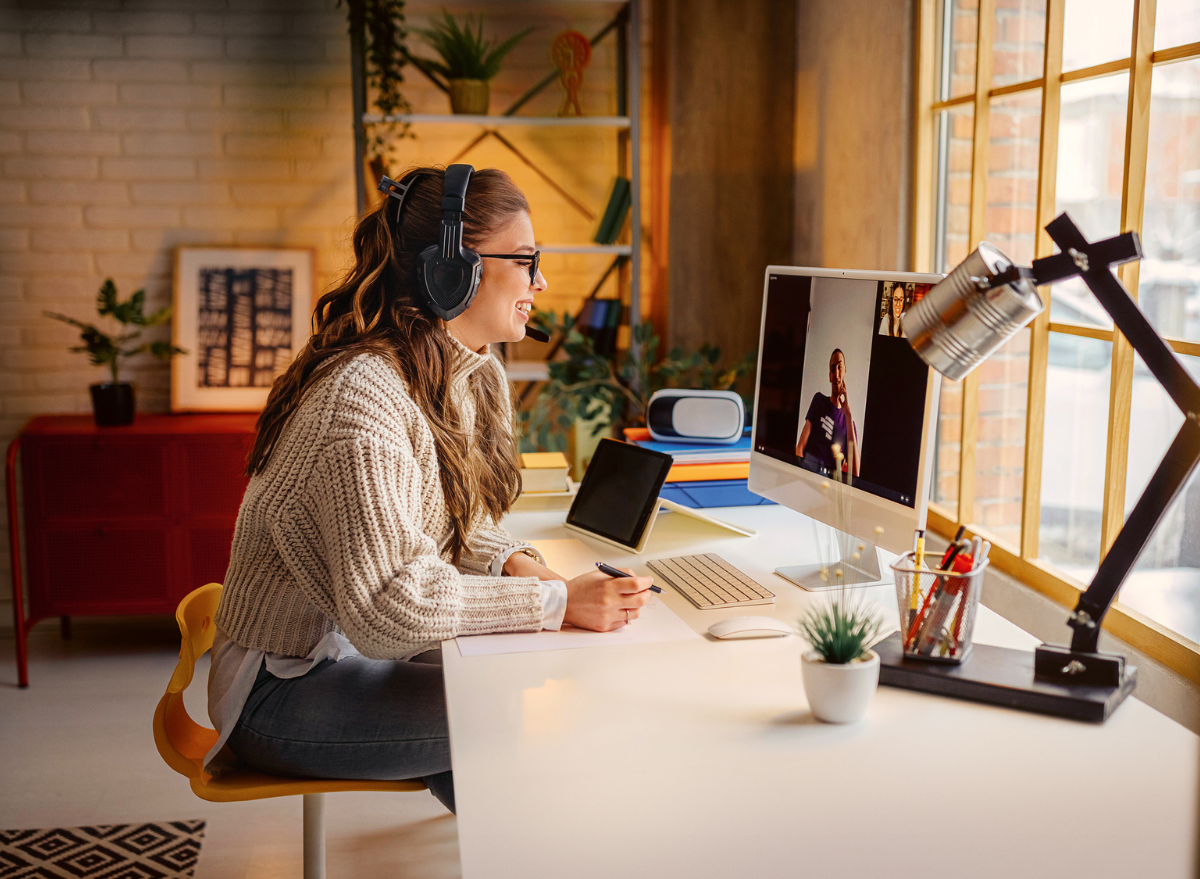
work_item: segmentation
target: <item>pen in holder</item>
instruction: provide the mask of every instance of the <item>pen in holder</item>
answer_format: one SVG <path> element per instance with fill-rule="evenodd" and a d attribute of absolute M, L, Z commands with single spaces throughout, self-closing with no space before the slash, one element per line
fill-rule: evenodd
<path fill-rule="evenodd" d="M 988 564 L 987 558 L 977 565 L 968 557 L 960 556 L 951 561 L 950 570 L 917 570 L 913 551 L 901 556 L 893 566 L 905 658 L 953 664 L 961 663 L 970 654 L 973 627 L 982 584 L 982 575 Z"/>

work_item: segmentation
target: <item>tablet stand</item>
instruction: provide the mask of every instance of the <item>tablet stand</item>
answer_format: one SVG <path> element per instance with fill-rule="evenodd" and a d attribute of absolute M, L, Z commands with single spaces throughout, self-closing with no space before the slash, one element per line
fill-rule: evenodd
<path fill-rule="evenodd" d="M 727 529 L 743 536 L 756 536 L 757 532 L 755 529 L 735 524 L 701 513 L 694 509 L 660 497 L 659 501 L 660 507 L 696 519 Z"/>

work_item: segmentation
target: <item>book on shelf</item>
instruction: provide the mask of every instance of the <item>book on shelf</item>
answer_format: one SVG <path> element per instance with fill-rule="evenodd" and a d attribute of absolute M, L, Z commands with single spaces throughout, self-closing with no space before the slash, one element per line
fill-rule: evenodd
<path fill-rule="evenodd" d="M 521 453 L 521 460 L 522 493 L 542 493 L 551 492 L 558 493 L 569 491 L 570 486 L 568 477 L 569 467 L 566 457 L 560 452 L 551 452 L 547 453 Z"/>
<path fill-rule="evenodd" d="M 631 206 L 631 184 L 627 178 L 617 176 L 614 182 L 607 205 L 594 238 L 595 242 L 602 245 L 612 245 L 620 234 Z"/>

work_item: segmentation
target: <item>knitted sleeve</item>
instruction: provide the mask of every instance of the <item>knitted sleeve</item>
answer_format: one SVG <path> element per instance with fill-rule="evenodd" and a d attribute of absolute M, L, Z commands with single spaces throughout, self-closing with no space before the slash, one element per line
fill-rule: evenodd
<path fill-rule="evenodd" d="M 397 658 L 429 644 L 462 634 L 540 630 L 542 621 L 542 606 L 537 579 L 464 575 L 441 558 L 434 541 L 420 525 L 421 493 L 427 486 L 411 450 L 375 437 L 358 437 L 334 442 L 323 449 L 303 493 L 271 523 L 272 538 L 306 596 L 344 631 L 360 653 L 371 658 Z"/>
<path fill-rule="evenodd" d="M 522 545 L 523 541 L 517 540 L 485 511 L 465 540 L 466 550 L 460 558 L 460 569 L 473 574 L 484 574 L 490 571 L 492 562 L 496 556 L 506 552 L 515 546 Z M 513 425 L 513 415 L 510 396 L 511 389 L 503 366 L 494 353 L 483 369 L 492 371 L 491 380 L 497 384 L 501 392 L 500 397 L 504 406 L 503 417 L 506 424 Z"/>

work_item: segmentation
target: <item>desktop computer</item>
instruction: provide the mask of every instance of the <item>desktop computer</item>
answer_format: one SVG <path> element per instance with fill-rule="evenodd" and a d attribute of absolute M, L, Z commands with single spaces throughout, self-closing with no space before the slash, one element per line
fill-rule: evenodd
<path fill-rule="evenodd" d="M 766 269 L 759 342 L 749 489 L 834 529 L 815 536 L 824 563 L 783 567 L 775 572 L 806 590 L 880 582 L 882 578 L 877 547 L 900 554 L 912 548 L 914 529 L 924 528 L 935 445 L 933 438 L 941 376 L 922 362 L 902 334 L 900 316 L 943 277 L 935 274 L 893 273 L 771 266 Z M 830 576 L 832 566 L 841 576 Z"/>

